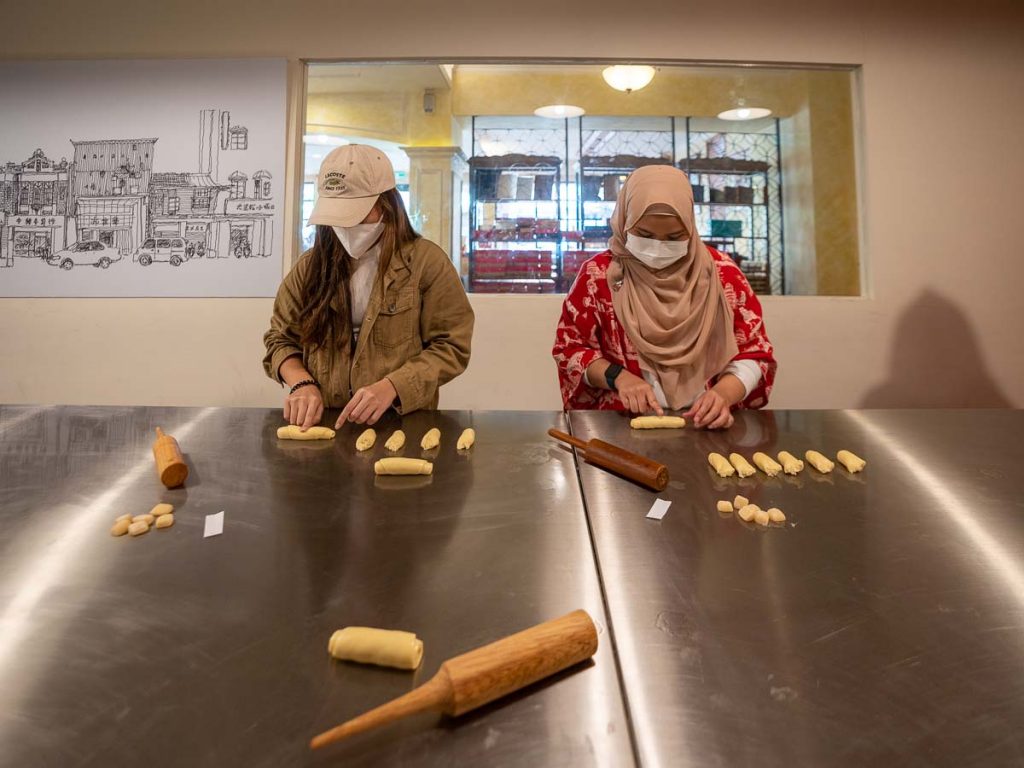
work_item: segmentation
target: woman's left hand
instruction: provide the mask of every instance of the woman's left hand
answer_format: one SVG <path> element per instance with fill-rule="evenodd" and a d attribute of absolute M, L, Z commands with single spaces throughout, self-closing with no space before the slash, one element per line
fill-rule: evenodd
<path fill-rule="evenodd" d="M 385 378 L 373 384 L 357 389 L 337 420 L 335 428 L 340 428 L 345 421 L 361 424 L 374 425 L 380 418 L 393 404 L 397 396 L 397 391 L 389 379 Z"/>
<path fill-rule="evenodd" d="M 735 421 L 731 411 L 731 405 L 727 398 L 713 388 L 706 391 L 696 399 L 690 409 L 683 416 L 691 421 L 696 428 L 718 429 L 726 429 L 732 426 Z"/>

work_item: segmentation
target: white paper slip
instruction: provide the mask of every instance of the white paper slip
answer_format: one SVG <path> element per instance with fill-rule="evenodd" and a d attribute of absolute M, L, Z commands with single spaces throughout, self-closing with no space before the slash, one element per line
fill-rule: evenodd
<path fill-rule="evenodd" d="M 204 531 L 204 538 L 222 534 L 224 523 L 224 510 L 218 513 L 205 516 Z"/>
<path fill-rule="evenodd" d="M 657 499 L 645 517 L 652 519 L 661 520 L 667 512 L 671 504 L 671 501 L 661 499 Z"/>

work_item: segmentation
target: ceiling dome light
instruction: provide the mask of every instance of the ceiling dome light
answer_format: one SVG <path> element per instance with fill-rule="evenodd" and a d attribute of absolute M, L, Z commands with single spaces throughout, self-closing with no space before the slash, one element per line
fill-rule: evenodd
<path fill-rule="evenodd" d="M 752 120 L 771 116 L 772 110 L 765 108 L 741 106 L 736 108 L 723 111 L 716 116 L 720 119 L 731 121 L 741 121 Z"/>
<path fill-rule="evenodd" d="M 577 106 L 560 104 L 539 107 L 533 113 L 540 117 L 559 119 L 572 118 L 579 117 L 585 114 L 585 110 Z"/>
<path fill-rule="evenodd" d="M 617 90 L 629 93 L 646 87 L 654 78 L 656 71 L 654 67 L 645 65 L 615 65 L 604 68 L 602 75 L 607 84 Z"/>

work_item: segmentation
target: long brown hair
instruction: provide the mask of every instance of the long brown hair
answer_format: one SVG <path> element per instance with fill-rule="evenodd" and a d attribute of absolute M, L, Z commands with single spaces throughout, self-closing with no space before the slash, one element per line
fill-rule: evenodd
<path fill-rule="evenodd" d="M 349 255 L 330 226 L 317 225 L 314 245 L 310 253 L 308 275 L 302 287 L 300 298 L 301 307 L 300 338 L 303 345 L 317 347 L 333 345 L 339 339 L 351 337 L 351 322 L 349 282 L 351 265 Z M 393 188 L 379 195 L 378 201 L 384 225 L 382 234 L 378 275 L 382 282 L 392 256 L 421 236 L 413 228 L 398 190 Z M 331 300 L 338 298 L 338 312 L 331 307 Z"/>

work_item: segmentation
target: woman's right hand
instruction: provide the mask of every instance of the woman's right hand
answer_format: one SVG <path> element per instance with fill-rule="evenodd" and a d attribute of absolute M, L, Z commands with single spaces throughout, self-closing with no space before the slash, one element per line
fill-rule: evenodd
<path fill-rule="evenodd" d="M 290 424 L 299 426 L 305 432 L 309 427 L 319 424 L 324 411 L 322 395 L 318 387 L 314 385 L 307 385 L 286 396 L 284 407 L 284 417 Z"/>
<path fill-rule="evenodd" d="M 615 386 L 621 401 L 631 413 L 642 414 L 653 410 L 657 415 L 661 416 L 665 413 L 657 401 L 653 388 L 648 382 L 624 369 L 615 380 Z"/>

